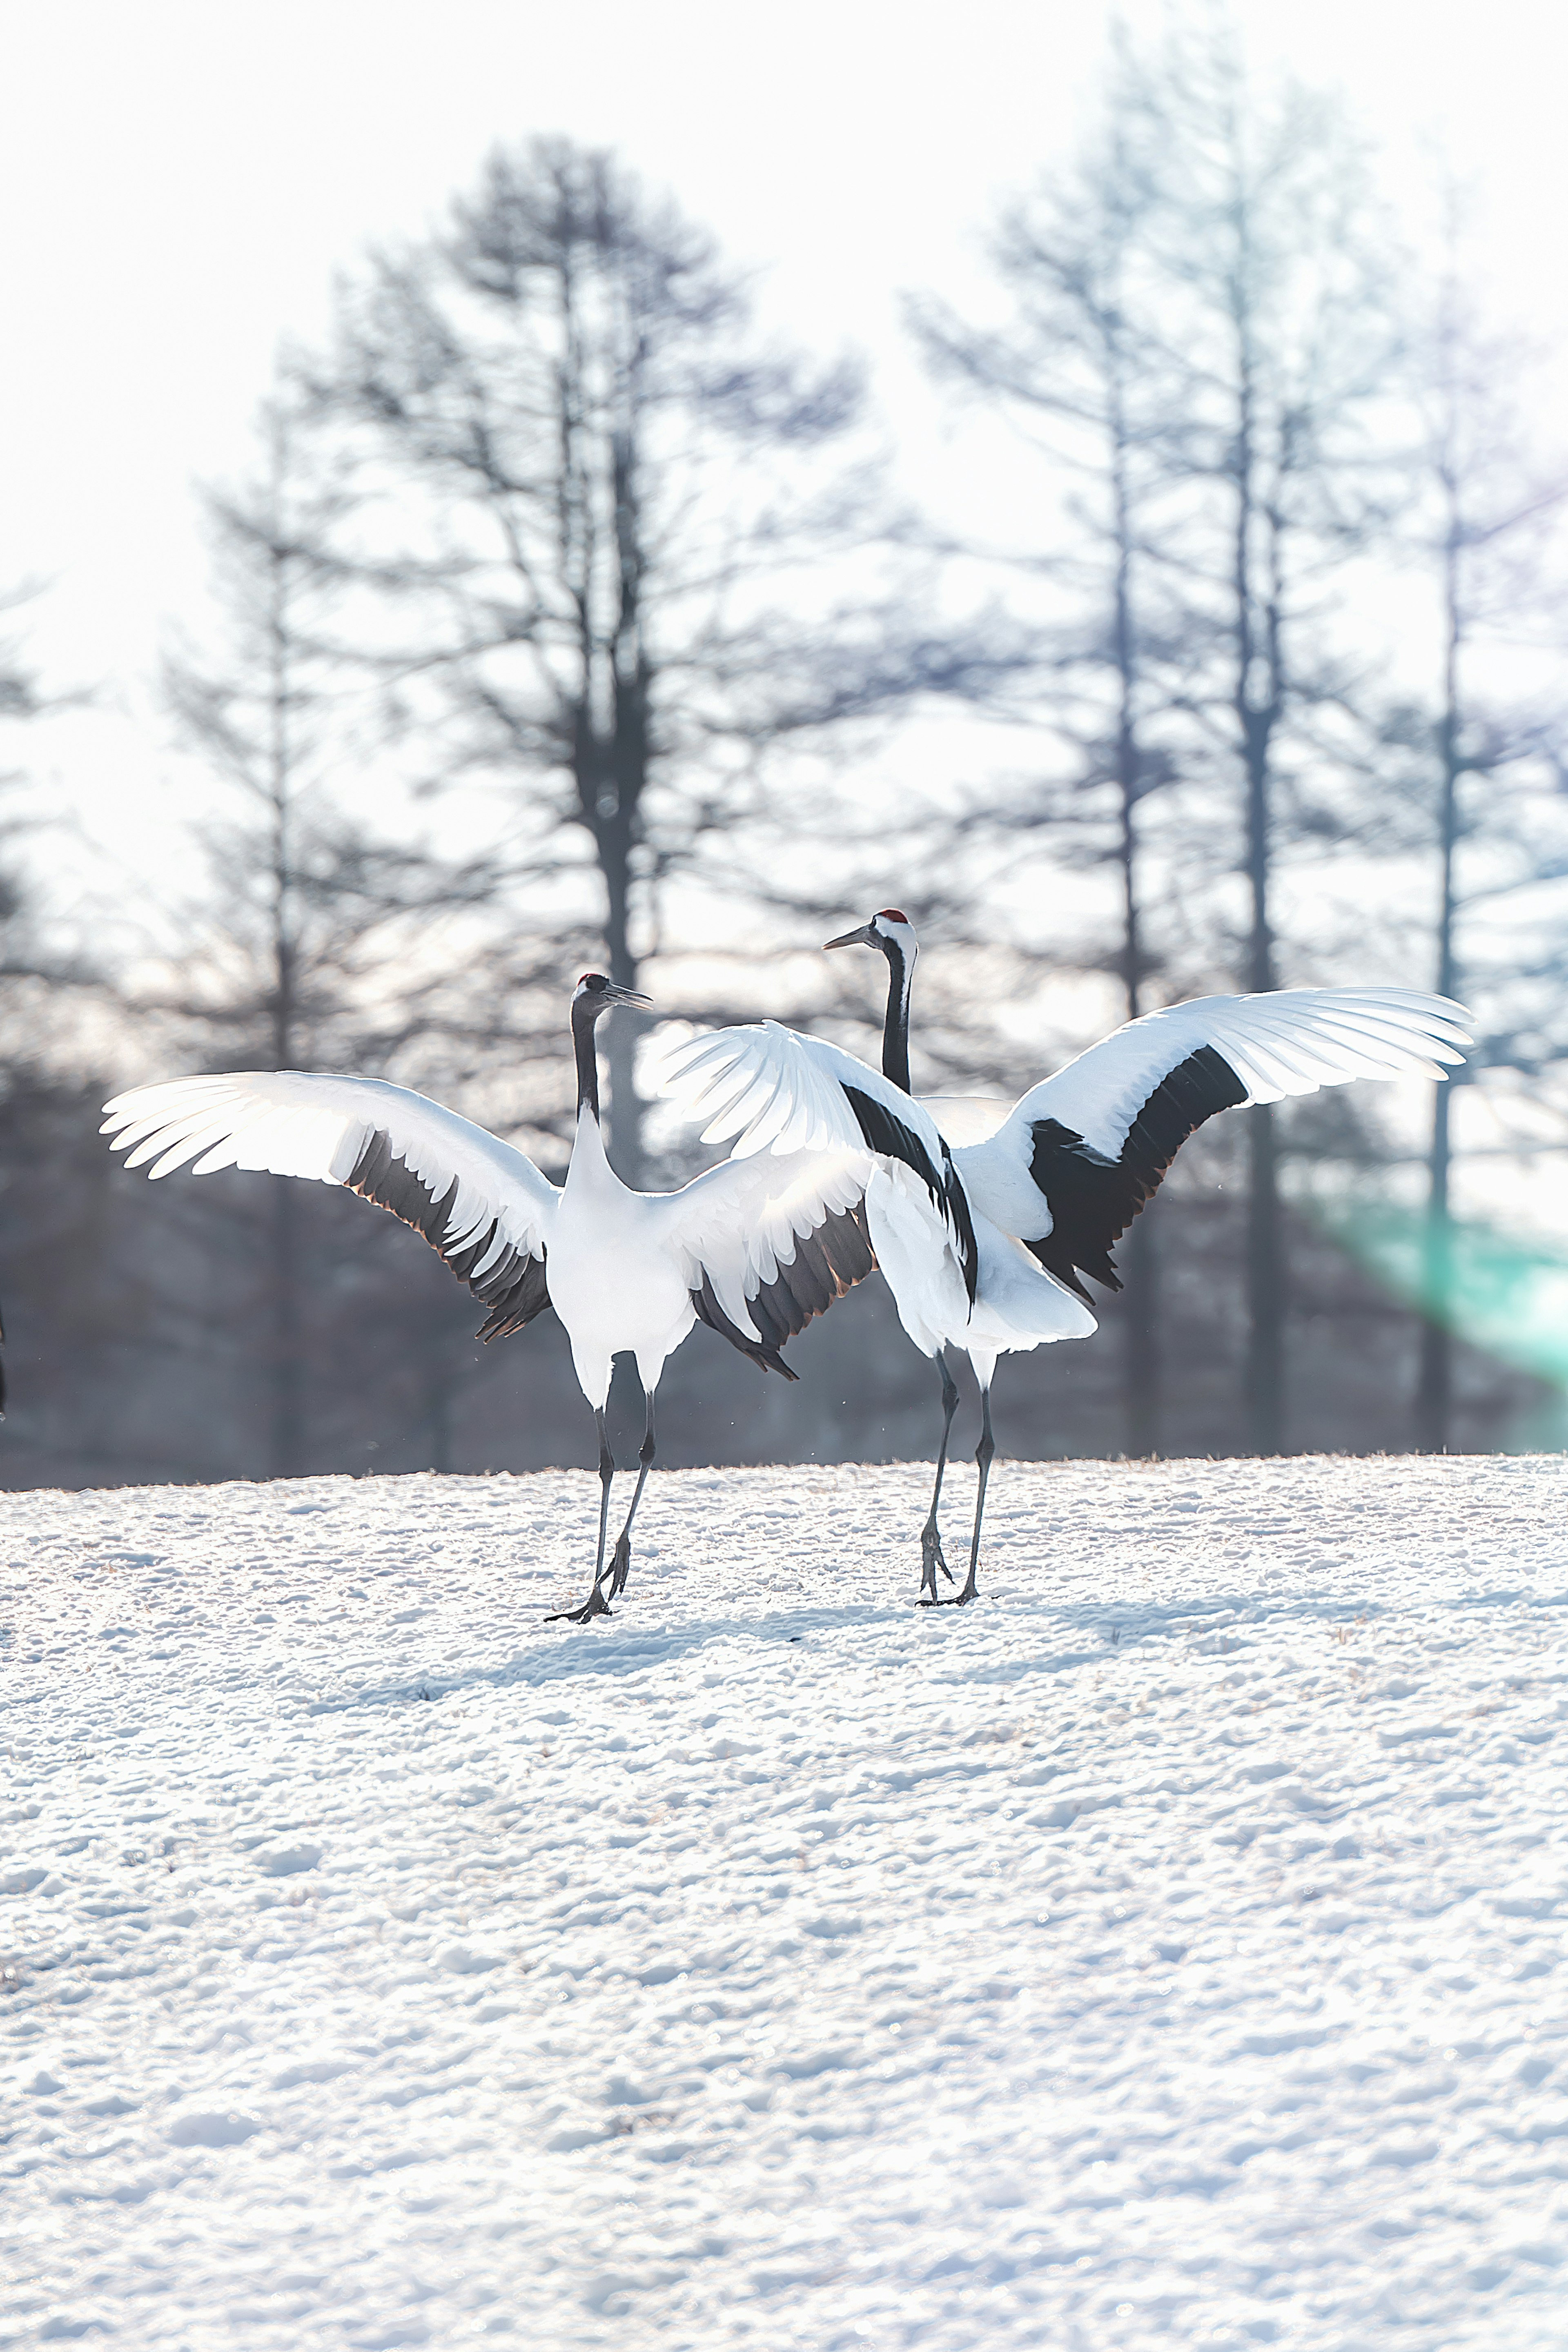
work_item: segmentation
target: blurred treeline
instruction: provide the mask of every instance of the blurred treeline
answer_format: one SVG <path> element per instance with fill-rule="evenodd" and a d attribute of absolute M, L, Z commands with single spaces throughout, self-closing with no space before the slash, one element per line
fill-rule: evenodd
<path fill-rule="evenodd" d="M 1333 103 L 1299 87 L 1252 88 L 1224 32 L 1113 57 L 1083 148 L 990 223 L 987 269 L 959 296 L 911 294 L 908 329 L 975 465 L 970 496 L 922 498 L 852 360 L 820 362 L 766 337 L 718 243 L 616 159 L 552 139 L 497 150 L 427 241 L 379 250 L 345 277 L 331 345 L 282 359 L 247 466 L 207 498 L 215 596 L 173 630 L 163 690 L 172 740 L 205 777 L 200 833 L 161 906 L 102 923 L 72 882 L 86 862 L 28 777 L 56 694 L 28 664 L 24 593 L 0 675 L 10 751 L 0 862 L 0 1265 L 13 1401 L 0 1456 L 9 1485 L 585 1461 L 588 1428 L 554 1318 L 485 1353 L 468 1298 L 407 1231 L 328 1188 L 239 1176 L 152 1184 L 124 1173 L 96 1137 L 104 1095 L 152 1076 L 246 1066 L 357 1070 L 419 1087 L 563 1165 L 571 1105 L 564 991 L 595 962 L 689 1023 L 776 1014 L 877 1054 L 881 964 L 814 953 L 823 936 L 896 902 L 921 927 L 914 1066 L 931 1092 L 1018 1088 L 1117 1021 L 1191 992 L 1327 982 L 1433 985 L 1474 1008 L 1479 1049 L 1461 1086 L 1346 1089 L 1217 1122 L 1195 1140 L 1120 1252 L 1127 1286 L 1094 1341 L 1014 1360 L 998 1384 L 998 1439 L 1016 1454 L 1562 1444 L 1561 1396 L 1537 1362 L 1467 1346 L 1451 1273 L 1458 1235 L 1524 1224 L 1560 1191 L 1568 1139 L 1568 736 L 1554 663 L 1568 619 L 1561 532 L 1567 480 L 1530 431 L 1541 356 L 1499 337 L 1470 258 L 1463 201 L 1436 190 L 1437 231 L 1391 216 L 1372 156 Z M 761 1381 L 700 1328 L 673 1364 L 660 1403 L 665 1462 L 920 1453 L 935 1435 L 934 1384 L 871 1283 L 804 1337 L 798 1388 Z M 614 1155 L 633 1181 L 677 1182 L 701 1157 L 637 1090 L 649 1043 L 621 1015 L 606 1028 Z M 1394 1218 L 1415 1238 L 1403 1299 L 1363 1272 L 1359 1227 Z"/>

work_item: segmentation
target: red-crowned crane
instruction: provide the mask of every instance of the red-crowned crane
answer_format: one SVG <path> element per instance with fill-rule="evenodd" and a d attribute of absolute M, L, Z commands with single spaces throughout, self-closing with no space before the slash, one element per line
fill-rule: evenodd
<path fill-rule="evenodd" d="M 613 1005 L 646 1006 L 647 999 L 590 972 L 578 982 L 570 1008 L 579 1097 L 574 1141 L 563 1187 L 557 1187 L 521 1151 L 424 1097 L 381 1080 L 296 1073 L 238 1073 L 139 1087 L 107 1104 L 103 1132 L 156 1179 L 191 1161 L 197 1175 L 228 1166 L 338 1182 L 386 1208 L 422 1233 L 489 1311 L 480 1336 L 488 1339 L 519 1329 L 552 1304 L 569 1334 L 575 1370 L 599 1430 L 601 1496 L 595 1577 L 585 1602 L 555 1614 L 579 1623 L 605 1613 L 627 1580 L 632 1525 L 655 1454 L 654 1397 L 665 1360 L 701 1319 L 762 1368 L 795 1379 L 778 1353 L 783 1343 L 874 1268 L 862 1202 L 876 1163 L 864 1145 L 721 1163 L 672 1195 L 634 1192 L 611 1171 L 601 1139 L 595 1027 Z M 605 1578 L 606 1531 L 614 1465 L 604 1418 L 614 1357 L 634 1354 L 645 1393 L 646 1420 L 637 1486 Z"/>
<path fill-rule="evenodd" d="M 982 1519 L 993 1446 L 989 1394 L 996 1354 L 1095 1329 L 1083 1277 L 1119 1289 L 1110 1248 L 1153 1194 L 1182 1143 L 1216 1111 L 1313 1092 L 1322 1086 L 1419 1072 L 1439 1079 L 1463 1059 L 1465 1009 L 1449 1000 L 1399 989 L 1301 990 L 1190 1000 L 1130 1022 L 1030 1090 L 1010 1109 L 954 1097 L 919 1102 L 909 1093 L 909 1003 L 918 941 L 903 912 L 889 908 L 826 945 L 865 944 L 883 953 L 890 968 L 881 1074 L 827 1043 L 770 1023 L 700 1035 L 667 1057 L 667 1086 L 703 1124 L 703 1140 L 733 1139 L 734 1157 L 862 1143 L 919 1181 L 900 1187 L 908 1231 L 900 1247 L 884 1229 L 889 1186 L 880 1175 L 866 1194 L 868 1230 L 907 1332 L 942 1366 L 944 1431 L 930 1517 L 922 1538 L 922 1601 L 936 1600 L 934 1565 L 943 1566 L 934 1525 L 955 1394 L 940 1349 L 952 1343 L 968 1351 L 983 1392 L 977 1495 L 968 1577 L 955 1602 L 974 1599 Z M 1081 1318 L 1029 1334 L 1016 1311 L 1019 1262 L 1033 1275 L 1032 1257 L 1064 1309 Z M 953 1233 L 965 1218 L 992 1242 L 962 1261 L 967 1300 L 953 1283 Z M 1025 1329 L 1016 1338 L 998 1336 L 1003 1298 Z M 956 1139 L 979 1118 L 995 1127 L 983 1140 Z"/>

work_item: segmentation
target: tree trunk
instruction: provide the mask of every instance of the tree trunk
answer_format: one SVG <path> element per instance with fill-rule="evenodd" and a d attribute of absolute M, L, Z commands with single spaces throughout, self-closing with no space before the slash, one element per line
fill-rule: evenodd
<path fill-rule="evenodd" d="M 643 1181 L 642 1124 L 643 1108 L 635 1085 L 636 1051 L 642 1023 L 639 1014 L 624 1009 L 612 1013 L 605 1024 L 605 1052 L 610 1079 L 608 1156 L 616 1171 L 627 1185 L 639 1190 Z M 620 985 L 636 988 L 638 973 L 628 939 L 629 844 L 626 838 L 626 828 L 617 827 L 614 840 L 601 852 L 608 902 L 606 935 L 610 977 Z"/>
<path fill-rule="evenodd" d="M 1146 1212 L 1136 1219 L 1128 1238 L 1124 1315 L 1124 1380 L 1127 1451 L 1133 1458 L 1148 1458 L 1159 1453 L 1162 1434 L 1162 1374 L 1158 1230 Z"/>
<path fill-rule="evenodd" d="M 1252 1451 L 1262 1455 L 1281 1451 L 1284 1413 L 1285 1290 L 1278 1176 L 1278 1142 L 1273 1105 L 1259 1105 L 1248 1112 L 1248 1192 L 1246 1265 L 1249 1309 L 1246 1374 L 1249 1436 Z"/>
<path fill-rule="evenodd" d="M 269 1476 L 279 1477 L 300 1475 L 304 1468 L 303 1423 L 296 1220 L 299 1204 L 293 1178 L 275 1177 L 269 1252 L 272 1300 L 270 1361 L 270 1417 Z"/>
<path fill-rule="evenodd" d="M 1429 1162 L 1429 1191 L 1423 1245 L 1423 1297 L 1426 1311 L 1423 1326 L 1415 1405 L 1416 1440 L 1423 1452 L 1447 1453 L 1450 1440 L 1452 1407 L 1452 1338 L 1448 1317 L 1452 1280 L 1452 1249 L 1449 1216 L 1449 1087 L 1441 1083 L 1436 1086 Z"/>
<path fill-rule="evenodd" d="M 296 971 L 292 814 L 294 794 L 289 559 L 283 506 L 289 463 L 288 434 L 280 413 L 273 423 L 269 629 L 268 794 L 271 805 L 273 1004 L 272 1029 L 273 1067 L 289 1070 L 296 1065 Z M 303 1466 L 303 1371 L 300 1338 L 298 1204 L 292 1178 L 275 1177 L 269 1271 L 272 1294 L 270 1475 L 300 1475 Z"/>
<path fill-rule="evenodd" d="M 1436 1084 L 1428 1165 L 1428 1197 L 1423 1244 L 1423 1297 L 1426 1307 L 1415 1402 L 1416 1438 L 1422 1450 L 1441 1454 L 1449 1448 L 1452 1413 L 1452 1238 L 1450 1218 L 1450 1083 Z M 1442 780 L 1439 826 L 1440 878 L 1436 983 L 1437 993 L 1452 998 L 1457 987 L 1455 870 L 1459 827 L 1459 786 L 1462 771 L 1459 700 L 1459 660 L 1462 635 L 1459 572 L 1462 523 L 1451 454 L 1443 469 L 1447 509 L 1445 551 L 1445 703 L 1437 735 Z"/>
<path fill-rule="evenodd" d="M 574 781 L 580 807 L 592 837 L 605 896 L 604 933 L 608 976 L 622 987 L 636 988 L 638 970 L 630 941 L 631 856 L 636 798 L 628 799 L 618 740 L 606 746 L 588 709 L 580 706 L 575 714 Z M 634 1082 L 638 1016 L 623 1009 L 611 1013 L 603 1027 L 603 1048 L 610 1076 L 606 1149 L 612 1165 L 626 1184 L 639 1187 L 642 1175 L 641 1128 L 642 1108 Z"/>
<path fill-rule="evenodd" d="M 1236 603 L 1236 706 L 1245 777 L 1245 855 L 1250 908 L 1247 976 L 1249 992 L 1268 992 L 1277 985 L 1269 898 L 1272 862 L 1271 750 L 1283 703 L 1279 520 L 1267 514 L 1270 578 L 1268 597 L 1258 608 L 1254 534 L 1258 524 L 1253 376 L 1246 320 L 1240 323 L 1236 477 L 1237 496 L 1233 591 Z M 1246 1264 L 1248 1328 L 1245 1368 L 1246 1409 L 1250 1449 L 1260 1455 L 1279 1453 L 1283 1445 L 1286 1275 L 1278 1176 L 1279 1149 L 1274 1107 L 1260 1104 L 1249 1111 L 1247 1222 Z"/>
<path fill-rule="evenodd" d="M 1132 601 L 1133 527 L 1128 474 L 1129 438 L 1124 407 L 1122 355 L 1114 323 L 1105 340 L 1110 404 L 1110 472 L 1116 551 L 1113 604 L 1114 656 L 1117 682 L 1117 778 L 1120 805 L 1119 856 L 1122 902 L 1121 973 L 1126 1019 L 1141 1016 L 1144 956 L 1139 893 L 1137 814 L 1142 775 L 1137 736 L 1137 646 Z M 1161 1435 L 1161 1369 L 1157 1235 L 1146 1213 L 1135 1221 L 1125 1255 L 1125 1296 L 1123 1316 L 1123 1392 L 1127 1451 L 1137 1459 L 1157 1453 Z"/>
<path fill-rule="evenodd" d="M 1119 449 L 1117 462 L 1118 518 L 1121 539 L 1116 591 L 1115 630 L 1119 680 L 1118 774 L 1121 805 L 1120 860 L 1122 888 L 1121 965 L 1126 1019 L 1136 1020 L 1141 1014 L 1143 950 L 1138 890 L 1136 812 L 1141 775 L 1134 721 L 1134 649 L 1129 587 L 1130 538 Z M 1147 1213 L 1135 1221 L 1125 1256 L 1123 1389 L 1129 1454 L 1141 1458 L 1154 1454 L 1160 1444 L 1161 1383 L 1157 1244 Z"/>
<path fill-rule="evenodd" d="M 1248 1192 L 1246 1260 L 1248 1328 L 1245 1379 L 1249 1444 L 1254 1454 L 1271 1454 L 1281 1451 L 1284 1434 L 1284 1360 L 1287 1282 L 1279 1185 L 1279 1142 L 1274 1105 L 1256 1105 L 1248 1113 Z M 1268 736 L 1257 712 L 1247 712 L 1247 861 L 1252 915 L 1247 982 L 1251 992 L 1268 992 L 1276 985 L 1272 937 L 1268 918 L 1269 845 Z"/>
<path fill-rule="evenodd" d="M 630 942 L 631 860 L 641 803 L 648 784 L 650 672 L 641 632 L 641 598 L 644 569 L 636 425 L 638 393 L 636 361 L 628 359 L 622 391 L 624 416 L 612 439 L 617 603 L 610 655 L 614 700 L 610 764 L 616 812 L 605 830 L 604 861 L 608 901 L 607 943 L 613 981 L 630 989 L 637 985 L 637 971 Z M 637 1015 L 623 1010 L 610 1023 L 610 1158 L 624 1181 L 637 1189 L 643 1183 L 642 1106 L 635 1084 L 636 1048 L 642 1024 Z"/>

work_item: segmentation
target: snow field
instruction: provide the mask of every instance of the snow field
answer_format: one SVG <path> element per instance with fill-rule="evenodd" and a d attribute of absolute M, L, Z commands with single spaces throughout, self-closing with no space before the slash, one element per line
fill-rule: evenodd
<path fill-rule="evenodd" d="M 580 1473 L 7 1496 L 0 1965 L 0 2346 L 75 2341 L 195 2352 L 431 2345 L 773 2352 L 1147 2352 L 1190 2346 L 1525 2352 L 1563 2344 L 1568 2242 L 1568 1832 L 1564 1826 L 1568 1465 L 1538 1459 L 996 1466 L 978 1608 L 915 1610 L 925 1466 L 654 1474 L 628 1591 L 613 1622 L 581 1630 L 541 1619 L 586 1589 L 596 1481 Z M 958 1474 L 948 1518 L 955 1562 L 972 1485 Z"/>

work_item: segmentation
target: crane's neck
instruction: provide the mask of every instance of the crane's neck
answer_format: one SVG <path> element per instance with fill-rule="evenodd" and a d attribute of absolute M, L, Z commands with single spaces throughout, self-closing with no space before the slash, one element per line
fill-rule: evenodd
<path fill-rule="evenodd" d="M 882 948 L 889 964 L 889 980 L 882 1047 L 882 1069 L 884 1076 L 906 1093 L 911 1092 L 909 1052 L 910 1002 L 915 954 L 906 952 L 900 940 L 888 940 Z"/>
<path fill-rule="evenodd" d="M 571 1020 L 576 1066 L 578 1126 L 581 1130 L 584 1110 L 597 1129 L 600 1116 L 595 1035 L 597 1011 L 589 998 L 579 996 L 573 1003 Z"/>

